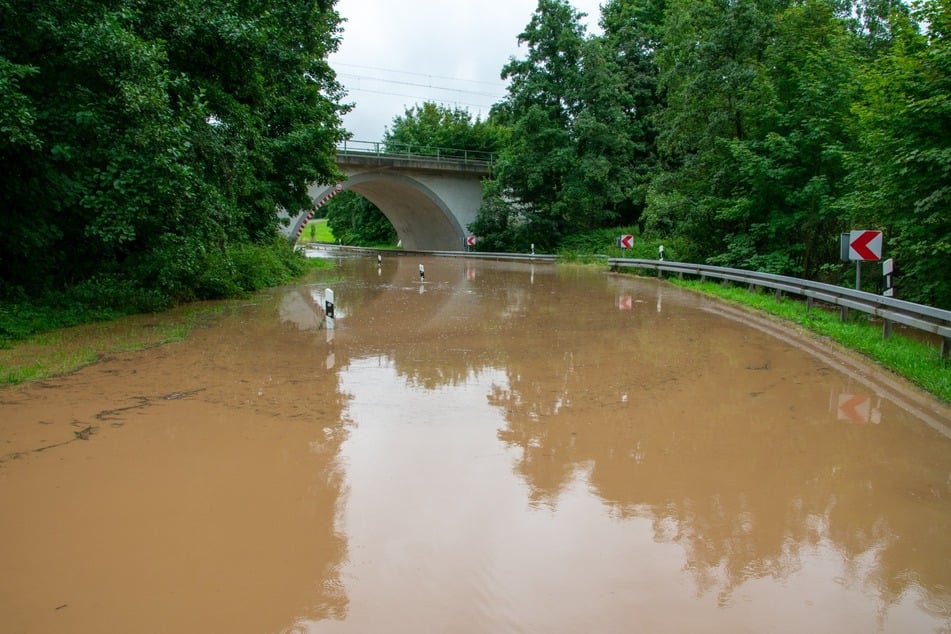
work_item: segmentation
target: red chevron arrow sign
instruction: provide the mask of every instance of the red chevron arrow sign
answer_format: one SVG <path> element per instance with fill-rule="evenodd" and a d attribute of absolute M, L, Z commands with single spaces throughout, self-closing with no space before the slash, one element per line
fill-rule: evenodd
<path fill-rule="evenodd" d="M 622 235 L 619 241 L 621 248 L 632 248 L 634 239 L 634 235 Z"/>
<path fill-rule="evenodd" d="M 876 261 L 881 259 L 882 247 L 882 232 L 870 230 L 856 230 L 849 233 L 849 259 L 853 261 Z"/>

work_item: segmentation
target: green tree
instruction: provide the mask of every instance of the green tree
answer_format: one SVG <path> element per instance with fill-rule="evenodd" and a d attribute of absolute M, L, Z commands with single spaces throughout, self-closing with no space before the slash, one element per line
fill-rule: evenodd
<path fill-rule="evenodd" d="M 734 139 L 725 144 L 736 173 L 734 200 L 742 201 L 748 225 L 745 232 L 736 232 L 728 241 L 726 252 L 711 257 L 710 262 L 815 278 L 823 267 L 839 260 L 838 236 L 846 227 L 839 201 L 845 190 L 846 169 L 843 157 L 852 144 L 849 128 L 851 119 L 850 107 L 856 92 L 855 72 L 857 67 L 856 42 L 825 2 L 810 0 L 787 7 L 776 15 L 774 32 L 764 54 L 763 66 L 773 100 L 758 111 L 757 133 L 744 139 Z"/>
<path fill-rule="evenodd" d="M 922 31 L 916 22 L 899 13 L 895 14 L 896 37 L 890 51 L 876 60 L 863 75 L 863 96 L 856 104 L 860 149 L 850 155 L 851 179 L 856 191 L 849 199 L 853 221 L 862 228 L 882 229 L 885 233 L 887 257 L 893 257 L 899 270 L 898 292 L 903 298 L 951 309 L 951 178 L 951 110 L 948 105 L 951 97 L 951 4 L 946 0 L 926 0 L 915 5 L 913 17 L 928 28 Z"/>
<path fill-rule="evenodd" d="M 659 86 L 659 72 L 656 57 L 663 44 L 661 38 L 667 0 L 611 0 L 602 6 L 601 25 L 604 31 L 603 38 L 605 48 L 611 56 L 619 82 L 613 99 L 623 110 L 625 123 L 615 131 L 618 136 L 623 135 L 629 146 L 620 169 L 624 178 L 625 202 L 626 208 L 619 207 L 619 220 L 624 224 L 639 220 L 646 205 L 647 192 L 650 182 L 658 170 L 656 115 L 663 109 L 665 97 Z M 611 101 L 610 96 L 605 95 L 606 101 Z"/>
<path fill-rule="evenodd" d="M 334 236 L 344 244 L 362 246 L 372 246 L 382 244 L 395 244 L 397 237 L 395 228 L 380 210 L 372 202 L 352 191 L 342 191 L 325 205 L 324 209 L 328 224 Z"/>
<path fill-rule="evenodd" d="M 481 120 L 478 116 L 474 121 L 470 112 L 461 108 L 451 108 L 428 101 L 405 110 L 403 115 L 395 117 L 391 125 L 384 133 L 384 143 L 388 150 L 418 153 L 439 153 L 444 156 L 465 156 L 468 152 L 479 158 L 497 152 L 506 139 L 507 130 L 495 123 Z"/>
<path fill-rule="evenodd" d="M 507 97 L 492 110 L 498 122 L 511 128 L 510 142 L 500 154 L 495 171 L 498 185 L 492 211 L 492 222 L 478 222 L 470 228 L 481 234 L 487 224 L 526 232 L 543 248 L 552 248 L 566 231 L 596 223 L 589 206 L 584 204 L 585 194 L 580 184 L 577 148 L 573 144 L 576 122 L 582 111 L 583 66 L 586 41 L 580 14 L 564 0 L 539 0 L 537 8 L 526 28 L 518 37 L 519 43 L 527 45 L 527 57 L 521 60 L 512 58 L 502 70 L 502 77 L 511 80 Z M 502 222 L 498 215 L 505 207 L 507 200 L 512 221 Z M 586 122 L 593 137 L 596 133 L 594 121 Z M 598 161 L 593 143 L 590 166 Z M 600 73 L 596 81 L 611 81 Z M 595 70 L 604 70 L 603 63 Z"/>
<path fill-rule="evenodd" d="M 657 56 L 662 90 L 666 91 L 666 106 L 657 118 L 658 144 L 663 166 L 652 181 L 645 218 L 647 230 L 660 235 L 681 235 L 691 247 L 687 257 L 703 259 L 725 252 L 747 240 L 746 233 L 751 224 L 762 222 L 763 210 L 752 203 L 741 180 L 735 156 L 737 146 L 762 137 L 772 124 L 773 89 L 763 66 L 763 56 L 774 29 L 774 7 L 769 0 L 730 2 L 726 0 L 669 0 L 662 37 L 664 43 Z"/>
<path fill-rule="evenodd" d="M 486 204 L 472 229 L 488 239 L 495 249 L 514 242 L 522 249 L 530 241 L 549 249 L 555 247 L 564 235 L 606 226 L 637 223 L 644 209 L 648 182 L 657 166 L 656 135 L 653 120 L 662 99 L 658 86 L 655 59 L 665 0 L 612 0 L 603 7 L 601 19 L 604 35 L 587 38 L 579 13 L 562 0 L 542 0 L 519 40 L 528 45 L 526 59 L 511 59 L 501 73 L 511 80 L 507 97 L 493 109 L 494 117 L 512 129 L 510 143 L 500 155 L 496 171 L 497 184 L 486 189 Z"/>
<path fill-rule="evenodd" d="M 0 226 L 0 281 L 26 289 L 61 288 L 98 279 L 152 289 L 172 299 L 226 294 L 238 290 L 244 245 L 266 245 L 274 239 L 278 208 L 295 209 L 308 206 L 307 185 L 314 180 L 331 181 L 338 175 L 334 162 L 335 142 L 343 137 L 339 119 L 348 107 L 338 103 L 343 93 L 324 58 L 337 47 L 339 18 L 330 2 L 314 3 L 281 0 L 263 5 L 227 0 L 151 3 L 123 0 L 34 3 L 23 0 L 0 1 L 0 82 L 11 90 L 0 99 L 1 151 L 6 169 L 0 176 L 0 203 L 5 207 Z"/>

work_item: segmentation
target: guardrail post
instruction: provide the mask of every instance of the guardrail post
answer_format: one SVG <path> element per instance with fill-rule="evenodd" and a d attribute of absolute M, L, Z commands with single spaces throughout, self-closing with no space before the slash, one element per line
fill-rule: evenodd
<path fill-rule="evenodd" d="M 810 296 L 807 296 L 806 301 L 806 309 L 807 313 L 811 311 L 813 307 L 814 303 L 814 298 Z"/>
<path fill-rule="evenodd" d="M 892 321 L 886 318 L 887 319 L 883 319 L 883 339 L 889 339 L 892 333 Z"/>
<path fill-rule="evenodd" d="M 848 321 L 849 308 L 845 306 L 840 306 L 840 319 L 843 323 Z"/>
<path fill-rule="evenodd" d="M 949 353 L 951 353 L 951 337 L 942 337 L 941 350 L 940 357 L 945 360 L 949 359 Z"/>
<path fill-rule="evenodd" d="M 775 293 L 775 297 L 776 301 L 781 301 L 783 297 L 783 291 L 779 289 L 776 289 Z"/>

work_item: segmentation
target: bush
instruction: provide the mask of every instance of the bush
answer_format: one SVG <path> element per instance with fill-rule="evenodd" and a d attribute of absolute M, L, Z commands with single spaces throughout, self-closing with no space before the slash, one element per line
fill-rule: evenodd
<path fill-rule="evenodd" d="M 572 260 L 582 259 L 586 256 L 595 255 L 641 259 L 657 259 L 659 246 L 663 243 L 665 250 L 665 260 L 674 261 L 689 261 L 690 248 L 688 242 L 682 239 L 662 239 L 642 236 L 637 228 L 629 226 L 625 227 L 604 228 L 567 236 L 561 241 L 558 251 L 559 256 Z M 629 249 L 618 247 L 617 242 L 622 235 L 634 235 L 633 247 Z"/>
<path fill-rule="evenodd" d="M 234 271 L 234 280 L 245 293 L 281 284 L 303 273 L 306 267 L 303 257 L 288 247 L 285 241 L 278 239 L 278 243 L 262 245 L 245 244 L 233 249 L 230 255 Z"/>
<path fill-rule="evenodd" d="M 305 272 L 308 266 L 305 258 L 290 248 L 286 241 L 278 237 L 265 244 L 242 243 L 229 249 L 207 251 L 194 241 L 170 240 L 140 260 L 128 260 L 122 265 L 115 264 L 89 278 L 62 288 L 51 288 L 31 296 L 19 287 L 5 287 L 0 302 L 0 345 L 27 338 L 40 332 L 114 318 L 122 315 L 166 310 L 175 304 L 196 300 L 238 297 L 260 289 L 285 283 Z"/>

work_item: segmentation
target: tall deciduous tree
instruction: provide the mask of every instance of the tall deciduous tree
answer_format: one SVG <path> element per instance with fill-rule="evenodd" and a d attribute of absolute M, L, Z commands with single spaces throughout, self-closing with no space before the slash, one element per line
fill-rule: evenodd
<path fill-rule="evenodd" d="M 665 104 L 665 97 L 659 86 L 658 52 L 663 45 L 661 37 L 667 0 L 610 0 L 602 6 L 601 25 L 604 31 L 603 38 L 604 44 L 613 61 L 620 84 L 615 99 L 624 112 L 625 124 L 617 128 L 616 136 L 624 136 L 630 143 L 629 152 L 620 168 L 625 178 L 626 210 L 622 211 L 620 219 L 623 223 L 630 223 L 640 218 L 646 205 L 648 185 L 658 170 L 656 117 Z"/>
<path fill-rule="evenodd" d="M 951 4 L 946 0 L 925 0 L 915 5 L 914 17 L 926 28 L 920 31 L 916 23 L 899 15 L 895 16 L 898 34 L 890 51 L 876 60 L 863 77 L 863 98 L 856 105 L 860 150 L 851 155 L 852 179 L 856 192 L 849 200 L 855 222 L 867 228 L 879 228 L 885 231 L 888 256 L 894 257 L 899 271 L 898 294 L 905 298 L 951 309 L 951 163 L 951 43 Z"/>
<path fill-rule="evenodd" d="M 651 100 L 657 96 L 648 78 L 632 75 L 649 69 L 649 62 L 640 65 L 629 58 L 625 3 L 615 2 L 605 37 L 586 37 L 581 15 L 563 0 L 540 0 L 531 20 L 518 40 L 528 46 L 525 59 L 511 59 L 501 74 L 511 80 L 508 95 L 493 111 L 499 120 L 512 128 L 511 142 L 498 161 L 497 182 L 486 194 L 496 196 L 484 209 L 472 230 L 497 237 L 500 246 L 511 240 L 502 236 L 506 232 L 550 249 L 566 233 L 637 220 L 643 208 L 643 188 L 653 153 L 653 136 L 648 126 Z"/>
<path fill-rule="evenodd" d="M 294 209 L 308 206 L 307 184 L 315 180 L 333 181 L 335 142 L 341 138 L 342 91 L 325 59 L 338 44 L 339 18 L 328 1 L 280 0 L 263 4 L 218 0 L 149 3 L 121 0 L 34 3 L 23 0 L 3 0 L 0 12 L 0 79 L 14 91 L 0 102 L 0 121 L 17 120 L 17 126 L 4 125 L 3 160 L 14 168 L 0 173 L 0 189 L 4 211 L 0 235 L 0 279 L 20 285 L 75 282 L 104 275 L 160 288 L 176 298 L 217 293 L 205 275 L 212 262 L 227 276 L 233 246 L 273 240 L 279 207 Z"/>
<path fill-rule="evenodd" d="M 662 88 L 666 90 L 667 106 L 657 119 L 660 132 L 658 142 L 665 167 L 652 183 L 646 218 L 648 229 L 662 234 L 677 233 L 694 245 L 689 257 L 704 258 L 723 252 L 742 239 L 751 224 L 762 221 L 762 209 L 756 209 L 744 193 L 734 153 L 736 144 L 761 137 L 770 123 L 773 90 L 763 69 L 763 55 L 773 31 L 774 3 L 769 0 L 734 2 L 723 0 L 669 0 L 662 38 L 665 44 L 658 54 Z"/>
<path fill-rule="evenodd" d="M 444 155 L 464 155 L 468 152 L 483 156 L 497 152 L 506 140 L 507 130 L 490 120 L 484 121 L 478 117 L 473 120 L 471 113 L 466 109 L 449 107 L 428 101 L 406 109 L 403 114 L 394 118 L 391 126 L 386 129 L 384 136 L 384 144 L 398 152 L 410 150 L 415 153 L 439 152 Z"/>
<path fill-rule="evenodd" d="M 847 227 L 838 202 L 846 188 L 844 156 L 850 145 L 850 108 L 856 92 L 855 74 L 857 69 L 856 40 L 821 0 L 806 0 L 783 9 L 775 17 L 775 26 L 764 56 L 763 70 L 773 100 L 757 113 L 761 118 L 755 135 L 730 141 L 728 147 L 738 175 L 734 198 L 743 200 L 749 208 L 747 233 L 731 237 L 725 253 L 712 257 L 712 262 L 815 278 L 823 265 L 835 262 L 838 257 L 838 236 Z"/>
<path fill-rule="evenodd" d="M 536 10 L 526 28 L 518 37 L 519 43 L 528 46 L 526 59 L 511 59 L 502 70 L 502 77 L 510 80 L 508 95 L 493 111 L 502 123 L 512 128 L 509 146 L 501 153 L 496 170 L 500 198 L 492 204 L 503 209 L 506 200 L 513 202 L 511 222 L 501 223 L 513 230 L 527 223 L 536 243 L 552 247 L 557 240 L 582 214 L 563 199 L 563 192 L 577 157 L 572 146 L 573 128 L 581 109 L 582 59 L 585 41 L 581 15 L 564 0 L 539 0 Z M 472 229 L 481 233 L 477 225 Z"/>

